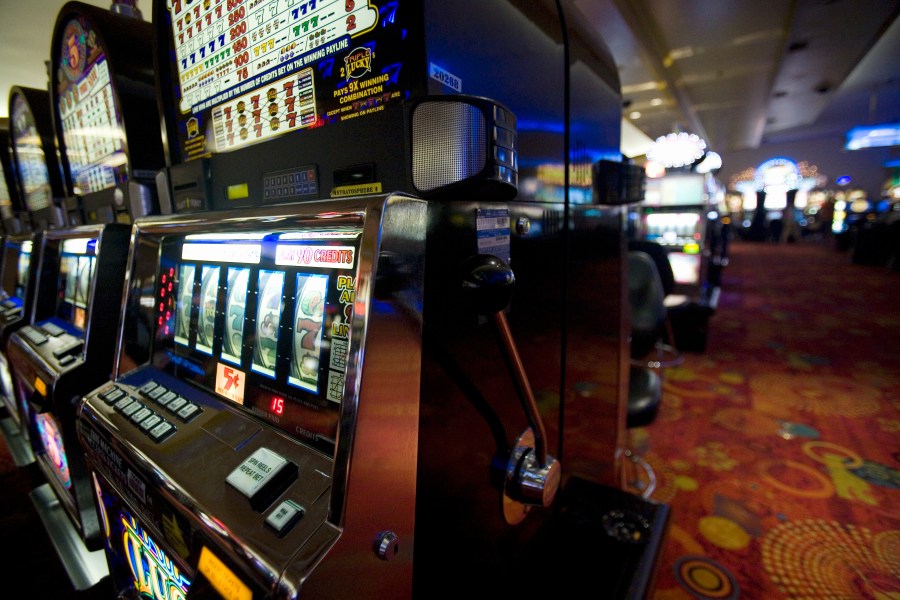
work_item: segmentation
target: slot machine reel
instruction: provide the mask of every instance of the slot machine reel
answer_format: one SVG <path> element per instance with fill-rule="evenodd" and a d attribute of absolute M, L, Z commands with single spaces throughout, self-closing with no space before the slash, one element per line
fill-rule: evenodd
<path fill-rule="evenodd" d="M 521 523 L 533 506 L 549 507 L 555 498 L 561 479 L 561 463 L 547 453 L 546 430 L 538 410 L 535 398 L 504 312 L 510 302 L 515 284 L 515 275 L 507 263 L 494 255 L 480 254 L 468 258 L 461 266 L 463 295 L 470 308 L 491 321 L 497 335 L 503 357 L 513 381 L 529 426 L 516 440 L 507 460 L 502 487 L 502 506 L 504 519 L 511 525 Z"/>

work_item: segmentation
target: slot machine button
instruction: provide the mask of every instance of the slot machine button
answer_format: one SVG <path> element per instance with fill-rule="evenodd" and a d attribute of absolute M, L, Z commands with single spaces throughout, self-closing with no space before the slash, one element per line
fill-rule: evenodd
<path fill-rule="evenodd" d="M 120 412 L 125 416 L 129 418 L 133 415 L 140 410 L 144 408 L 144 405 L 137 401 L 134 401 L 127 405 L 123 407 Z"/>
<path fill-rule="evenodd" d="M 17 306 L 16 303 L 11 300 L 8 299 L 1 302 L 0 303 L 0 307 L 4 308 L 5 309 L 15 308 Z"/>
<path fill-rule="evenodd" d="M 151 391 L 155 389 L 160 386 L 154 381 L 149 381 L 142 385 L 138 390 L 140 394 L 145 396 Z"/>
<path fill-rule="evenodd" d="M 122 389 L 114 386 L 114 387 L 107 391 L 103 392 L 98 395 L 100 399 L 104 401 L 108 405 L 113 405 L 126 394 Z"/>
<path fill-rule="evenodd" d="M 171 391 L 168 391 L 160 397 L 156 398 L 156 401 L 160 406 L 165 407 L 173 400 L 178 397 L 177 393 Z"/>
<path fill-rule="evenodd" d="M 47 322 L 40 326 L 49 336 L 56 337 L 63 334 L 66 331 L 61 327 L 52 322 Z"/>
<path fill-rule="evenodd" d="M 157 402 L 159 401 L 157 400 L 169 391 L 163 386 L 157 386 L 157 387 L 143 395 L 148 398 Z"/>
<path fill-rule="evenodd" d="M 154 413 L 142 420 L 139 424 L 139 426 L 143 431 L 148 432 L 150 431 L 162 421 L 162 417 Z"/>
<path fill-rule="evenodd" d="M 133 404 L 138 404 L 132 397 L 126 396 L 115 403 L 114 407 L 116 411 L 121 413 L 128 407 Z"/>
<path fill-rule="evenodd" d="M 260 512 L 270 505 L 297 478 L 298 467 L 287 459 L 266 448 L 259 448 L 227 476 L 226 482 L 248 498 L 253 509 Z"/>
<path fill-rule="evenodd" d="M 174 413 L 177 413 L 188 401 L 184 398 L 180 396 L 172 400 L 166 407 L 169 410 Z"/>
<path fill-rule="evenodd" d="M 15 317 L 21 314 L 23 308 L 19 306 L 15 306 L 4 310 L 3 315 L 6 320 L 11 320 Z"/>
<path fill-rule="evenodd" d="M 143 406 L 130 415 L 129 416 L 129 420 L 133 423 L 137 425 L 152 414 L 151 410 L 145 406 Z"/>
<path fill-rule="evenodd" d="M 279 504 L 265 520 L 266 525 L 273 529 L 280 538 L 303 516 L 304 512 L 303 508 L 290 500 L 285 500 Z"/>
<path fill-rule="evenodd" d="M 62 345 L 57 347 L 52 353 L 55 358 L 60 359 L 64 356 L 80 352 L 83 347 L 83 340 L 71 336 L 65 335 L 58 338 L 63 341 Z"/>
<path fill-rule="evenodd" d="M 200 414 L 201 410 L 199 406 L 193 403 L 187 402 L 184 407 L 183 407 L 177 412 L 177 416 L 184 422 L 188 422 Z"/>
<path fill-rule="evenodd" d="M 175 426 L 167 421 L 162 421 L 148 433 L 149 437 L 158 443 L 167 438 L 174 433 L 176 429 Z"/>
<path fill-rule="evenodd" d="M 58 362 L 60 366 L 66 366 L 71 363 L 75 361 L 75 356 L 71 354 L 67 354 L 59 358 Z"/>
<path fill-rule="evenodd" d="M 20 330 L 23 336 L 27 338 L 31 342 L 35 345 L 39 346 L 47 342 L 48 338 L 30 326 L 26 326 Z"/>

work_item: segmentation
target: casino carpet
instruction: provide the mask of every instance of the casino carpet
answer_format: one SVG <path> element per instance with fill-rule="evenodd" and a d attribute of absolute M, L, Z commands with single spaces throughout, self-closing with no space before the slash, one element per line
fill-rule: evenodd
<path fill-rule="evenodd" d="M 634 432 L 633 445 L 654 468 L 658 481 L 653 497 L 672 506 L 671 526 L 659 565 L 654 600 L 729 599 L 900 599 L 900 332 L 900 275 L 876 267 L 853 264 L 847 255 L 820 241 L 783 245 L 734 242 L 729 266 L 725 269 L 718 312 L 712 317 L 706 352 L 686 354 L 683 365 L 665 371 L 663 404 L 655 423 Z"/>

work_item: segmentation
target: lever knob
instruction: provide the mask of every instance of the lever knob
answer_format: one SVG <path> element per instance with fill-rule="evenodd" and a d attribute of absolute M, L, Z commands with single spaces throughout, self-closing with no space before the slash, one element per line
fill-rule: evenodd
<path fill-rule="evenodd" d="M 468 303 L 475 312 L 482 315 L 488 315 L 504 311 L 511 301 L 515 285 L 515 277 L 514 273 L 507 263 L 496 256 L 482 254 L 473 256 L 465 260 L 461 265 L 462 275 L 462 286 L 463 293 Z"/>

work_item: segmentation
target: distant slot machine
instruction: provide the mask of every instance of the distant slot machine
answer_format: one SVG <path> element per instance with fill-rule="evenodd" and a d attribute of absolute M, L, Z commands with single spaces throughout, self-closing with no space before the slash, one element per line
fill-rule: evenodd
<path fill-rule="evenodd" d="M 706 276 L 709 264 L 708 230 L 715 225 L 710 223 L 709 212 L 715 213 L 717 206 L 707 192 L 705 175 L 693 173 L 677 174 L 647 180 L 647 191 L 641 207 L 641 238 L 659 243 L 666 248 L 673 269 L 678 293 L 697 298 L 705 294 Z"/>
<path fill-rule="evenodd" d="M 4 235 L 20 233 L 23 228 L 20 218 L 23 210 L 15 173 L 15 166 L 12 158 L 8 124 L 7 119 L 0 119 L 0 222 L 2 222 L 2 231 Z"/>
<path fill-rule="evenodd" d="M 11 336 L 7 348 L 16 400 L 37 462 L 47 482 L 32 493 L 32 498 L 43 518 L 45 526 L 76 589 L 88 589 L 105 576 L 107 571 L 102 551 L 102 538 L 93 501 L 93 493 L 84 458 L 76 437 L 75 422 L 79 399 L 83 394 L 109 380 L 113 360 L 130 232 L 130 226 L 115 223 L 90 225 L 45 231 L 35 246 L 32 253 L 40 263 L 35 271 L 33 312 L 30 321 Z"/>
<path fill-rule="evenodd" d="M 86 223 L 130 222 L 141 216 L 159 213 L 155 178 L 164 161 L 154 83 L 152 51 L 153 29 L 151 24 L 140 19 L 140 14 L 128 16 L 77 2 L 70 2 L 63 6 L 57 18 L 51 49 L 54 67 L 51 72 L 52 107 L 60 148 L 71 177 L 73 193 L 69 209 L 74 214 L 80 214 Z"/>
<path fill-rule="evenodd" d="M 23 233 L 4 237 L 0 269 L 0 348 L 0 383 L 5 417 L 9 418 L 11 424 L 3 427 L 3 434 L 8 447 L 17 465 L 22 466 L 34 462 L 34 456 L 29 445 L 27 430 L 23 425 L 21 414 L 16 398 L 7 353 L 7 347 L 10 336 L 17 330 L 29 322 L 34 299 L 34 280 L 36 276 L 37 261 L 32 259 L 35 239 L 40 239 L 41 234 Z"/>
<path fill-rule="evenodd" d="M 36 230 L 65 226 L 68 222 L 62 207 L 63 199 L 68 196 L 69 187 L 64 175 L 54 136 L 49 95 L 45 90 L 14 86 L 9 93 L 10 134 L 19 191 L 30 219 L 27 229 Z"/>
<path fill-rule="evenodd" d="M 613 62 L 604 51 L 574 43 L 579 127 L 566 148 L 565 35 L 555 3 L 467 2 L 267 2 L 156 2 L 157 69 L 169 163 L 159 183 L 161 207 L 175 215 L 136 220 L 114 380 L 85 396 L 77 428 L 93 475 L 111 576 L 123 596 L 151 586 L 197 597 L 224 588 L 253 597 L 426 597 L 470 593 L 470 581 L 483 581 L 483 593 L 570 592 L 590 580 L 616 598 L 647 584 L 665 510 L 616 490 L 602 494 L 599 479 L 615 480 L 623 410 L 622 212 L 596 198 L 591 179 L 593 160 L 618 153 L 620 100 Z M 566 340 L 576 339 L 592 358 L 581 361 L 579 402 L 564 412 Z M 559 518 L 561 502 L 595 516 L 588 528 Z M 565 581 L 531 582 L 535 563 L 559 569 Z M 577 308 L 587 327 L 562 318 L 576 286 Z M 554 457 L 566 443 L 576 468 L 566 473 Z M 569 241 L 577 242 L 579 265 L 570 264 Z"/>

